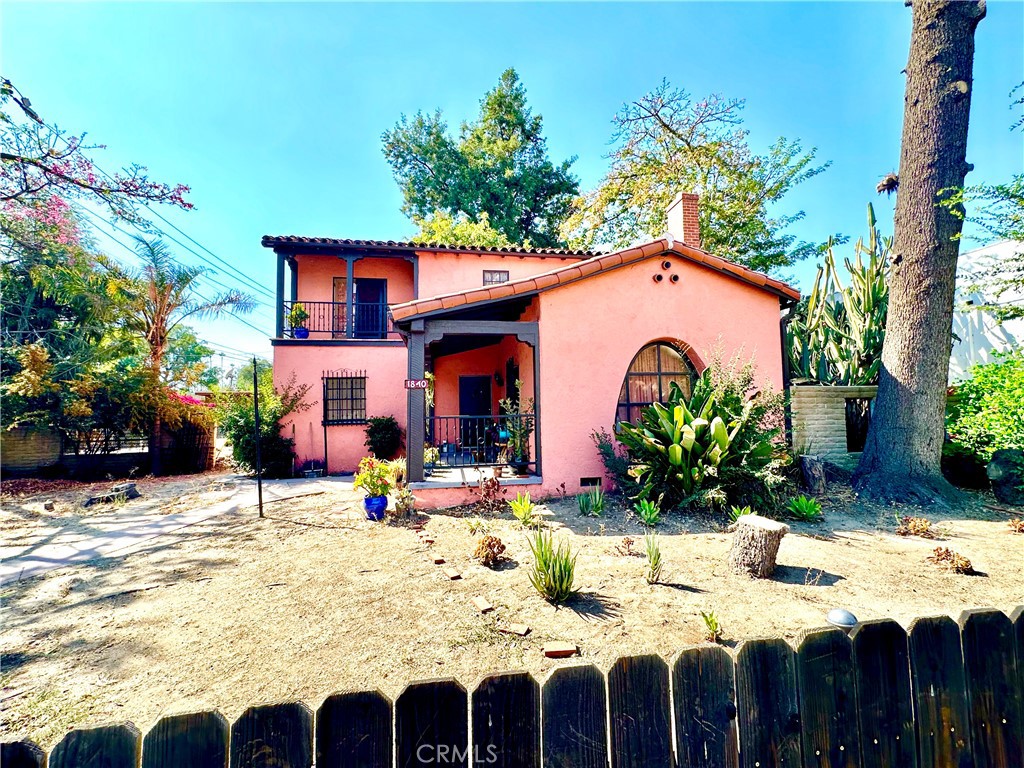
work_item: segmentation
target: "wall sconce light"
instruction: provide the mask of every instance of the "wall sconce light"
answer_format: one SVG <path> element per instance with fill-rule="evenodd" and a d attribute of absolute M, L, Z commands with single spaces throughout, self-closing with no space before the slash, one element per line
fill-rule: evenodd
<path fill-rule="evenodd" d="M 504 385 L 504 380 L 502 374 L 496 370 L 493 375 L 496 386 L 500 387 Z"/>

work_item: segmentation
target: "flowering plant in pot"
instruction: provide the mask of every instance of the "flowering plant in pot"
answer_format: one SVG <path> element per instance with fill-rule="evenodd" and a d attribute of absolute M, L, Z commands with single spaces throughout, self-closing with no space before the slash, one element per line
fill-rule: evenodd
<path fill-rule="evenodd" d="M 308 338 L 309 332 L 305 324 L 309 318 L 309 314 L 301 303 L 297 302 L 292 305 L 288 318 L 289 324 L 295 338 L 303 339 Z"/>
<path fill-rule="evenodd" d="M 360 488 L 365 492 L 364 505 L 367 518 L 371 520 L 383 520 L 388 501 L 387 495 L 394 485 L 393 470 L 389 463 L 372 457 L 365 457 L 360 460 L 354 482 L 354 488 Z"/>

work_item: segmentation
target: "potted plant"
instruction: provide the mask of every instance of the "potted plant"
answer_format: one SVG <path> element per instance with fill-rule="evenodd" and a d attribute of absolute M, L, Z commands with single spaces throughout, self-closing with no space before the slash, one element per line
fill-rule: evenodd
<path fill-rule="evenodd" d="M 354 482 L 354 488 L 361 488 L 365 494 L 363 503 L 367 519 L 378 521 L 383 519 L 388 502 L 387 494 L 391 490 L 393 482 L 393 468 L 386 462 L 370 457 L 365 457 L 360 460 Z"/>
<path fill-rule="evenodd" d="M 297 302 L 292 305 L 288 317 L 289 325 L 295 338 L 304 339 L 308 338 L 309 332 L 305 324 L 309 318 L 308 314 L 301 303 Z"/>
<path fill-rule="evenodd" d="M 534 430 L 534 401 L 531 397 L 524 401 L 520 399 L 516 400 L 507 397 L 499 402 L 503 412 L 507 416 L 505 427 L 508 433 L 507 449 L 509 456 L 509 465 L 517 475 L 524 476 L 528 474 L 530 458 L 530 439 Z M 517 390 L 521 390 L 522 382 L 517 380 L 516 384 Z"/>
<path fill-rule="evenodd" d="M 424 469 L 424 474 L 428 476 L 430 475 L 440 459 L 440 449 L 429 444 L 425 444 L 423 457 Z"/>

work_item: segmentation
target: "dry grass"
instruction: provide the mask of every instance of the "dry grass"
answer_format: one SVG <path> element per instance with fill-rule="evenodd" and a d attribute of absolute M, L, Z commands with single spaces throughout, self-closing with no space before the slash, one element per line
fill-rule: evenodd
<path fill-rule="evenodd" d="M 505 510 L 482 517 L 491 535 L 501 539 L 507 560 L 491 570 L 473 558 L 483 531 L 470 532 L 466 517 L 448 512 L 417 517 L 436 543 L 426 546 L 408 521 L 366 522 L 356 494 L 335 491 L 269 506 L 262 521 L 251 508 L 206 521 L 123 559 L 91 562 L 4 587 L 5 616 L 0 635 L 6 699 L 0 721 L 5 740 L 30 737 L 50 748 L 69 727 L 130 720 L 144 731 L 165 711 L 217 707 L 231 720 L 255 702 L 299 699 L 316 708 L 325 696 L 340 689 L 379 689 L 393 698 L 411 680 L 451 676 L 471 689 L 486 672 L 523 668 L 541 679 L 558 663 L 543 657 L 542 644 L 558 639 L 579 645 L 583 659 L 606 670 L 621 654 L 656 653 L 666 657 L 706 637 L 701 612 L 713 607 L 731 645 L 757 635 L 795 639 L 803 629 L 822 625 L 828 610 L 842 605 L 863 620 L 890 616 L 906 624 L 914 617 L 986 605 L 1013 608 L 1024 579 L 1019 537 L 1006 535 L 1005 514 L 971 509 L 929 516 L 988 577 L 965 579 L 945 569 L 920 567 L 933 543 L 891 536 L 893 508 L 869 505 L 845 494 L 823 500 L 827 521 L 815 524 L 793 523 L 779 550 L 779 567 L 772 579 L 754 580 L 732 573 L 726 562 L 731 539 L 720 520 L 669 513 L 658 529 L 665 570 L 660 585 L 646 584 L 641 526 L 613 496 L 600 523 L 580 516 L 574 498 L 546 504 L 547 525 L 578 554 L 579 597 L 556 609 L 537 594 L 527 580 L 532 562 L 527 535 Z M 525 638 L 499 631 L 511 623 L 527 624 L 532 630 Z M 495 608 L 484 616 L 471 602 L 478 595 Z M 450 582 L 443 568 L 456 567 L 463 579 Z M 12 515 L 11 526 L 32 526 L 31 520 Z"/>
<path fill-rule="evenodd" d="M 907 536 L 917 536 L 923 538 L 936 538 L 936 531 L 931 521 L 923 517 L 907 516 L 903 516 L 896 530 L 896 535 Z"/>
<path fill-rule="evenodd" d="M 970 560 L 962 555 L 946 547 L 936 547 L 928 559 L 935 564 L 944 566 L 955 573 L 962 574 L 974 574 L 975 571 Z"/>
<path fill-rule="evenodd" d="M 1019 534 L 1024 534 L 1024 519 L 1018 518 L 1013 518 L 1008 522 L 1011 532 Z"/>

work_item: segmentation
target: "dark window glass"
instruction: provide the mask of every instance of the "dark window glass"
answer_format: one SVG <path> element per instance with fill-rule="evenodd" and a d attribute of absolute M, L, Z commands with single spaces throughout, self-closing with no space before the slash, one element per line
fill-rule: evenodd
<path fill-rule="evenodd" d="M 328 425 L 365 423 L 366 419 L 366 376 L 353 376 L 351 377 L 329 377 L 324 379 L 324 422 Z"/>
<path fill-rule="evenodd" d="M 685 354 L 672 345 L 665 343 L 653 343 L 641 349 L 633 360 L 627 372 L 620 392 L 616 420 L 634 422 L 639 419 L 642 408 L 656 402 L 664 402 L 668 399 L 672 382 L 678 383 L 687 399 L 691 396 L 697 371 Z"/>
<path fill-rule="evenodd" d="M 509 272 L 506 270 L 483 270 L 483 285 L 492 285 L 504 283 L 509 281 Z"/>

